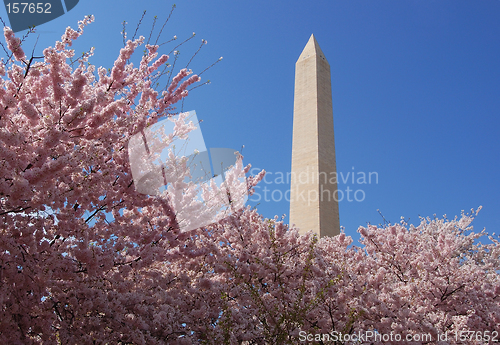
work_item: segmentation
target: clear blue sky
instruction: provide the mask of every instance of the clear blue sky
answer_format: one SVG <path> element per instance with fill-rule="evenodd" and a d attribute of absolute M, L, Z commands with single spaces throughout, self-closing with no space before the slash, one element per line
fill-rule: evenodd
<path fill-rule="evenodd" d="M 264 199 L 263 187 L 268 187 L 268 201 L 262 200 L 257 208 L 266 218 L 289 213 L 289 204 L 282 196 L 289 185 L 273 182 L 278 172 L 289 172 L 291 164 L 294 65 L 310 35 L 314 34 L 331 66 L 337 164 L 338 174 L 377 172 L 379 183 L 363 184 L 349 182 L 339 185 L 340 189 L 363 190 L 357 194 L 359 201 L 342 200 L 340 204 L 340 220 L 347 234 L 357 238 L 357 226 L 382 223 L 378 208 L 390 222 L 398 222 L 401 216 L 419 224 L 418 216 L 452 216 L 482 205 L 483 209 L 474 223 L 477 231 L 485 227 L 491 234 L 500 228 L 500 184 L 498 178 L 500 167 L 500 0 L 442 0 L 436 1 L 398 0 L 222 1 L 179 1 L 164 36 L 189 37 L 194 30 L 197 34 L 193 43 L 181 49 L 182 56 L 188 60 L 203 38 L 209 41 L 191 67 L 198 73 L 222 55 L 224 60 L 202 76 L 212 84 L 193 91 L 186 101 L 184 110 L 195 109 L 199 118 L 203 120 L 202 129 L 207 147 L 243 148 L 244 162 L 272 173 L 258 191 Z M 141 34 L 148 35 L 153 15 L 165 19 L 173 3 L 165 1 L 82 0 L 71 12 L 37 28 L 40 35 L 37 51 L 59 39 L 66 25 L 74 26 L 86 14 L 95 14 L 96 22 L 90 25 L 76 47 L 78 54 L 92 45 L 97 49 L 92 64 L 111 67 L 122 44 L 122 21 L 128 21 L 130 37 L 143 11 L 147 11 Z M 5 8 L 1 8 L 0 15 L 6 20 Z"/>

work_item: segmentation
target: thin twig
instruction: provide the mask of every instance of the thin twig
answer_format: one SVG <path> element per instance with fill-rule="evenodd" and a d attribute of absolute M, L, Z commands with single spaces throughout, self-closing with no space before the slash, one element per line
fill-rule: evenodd
<path fill-rule="evenodd" d="M 206 40 L 202 39 L 202 43 L 201 44 L 197 50 L 192 56 L 188 63 L 187 64 L 185 68 L 189 68 L 188 67 L 193 60 L 200 51 L 201 49 L 207 42 Z"/>
<path fill-rule="evenodd" d="M 176 6 L 177 5 L 173 4 L 170 12 L 162 27 L 159 32 L 155 42 L 154 45 L 157 45 L 158 39 L 159 39 L 164 28 L 167 23 L 171 17 L 172 14 Z"/>
<path fill-rule="evenodd" d="M 222 58 L 221 56 L 218 60 L 213 63 L 208 67 L 204 69 L 201 73 L 200 73 L 196 75 L 200 76 L 205 72 L 214 66 L 222 60 Z"/>
<path fill-rule="evenodd" d="M 134 41 L 136 35 L 141 24 L 144 17 L 145 17 L 146 11 L 147 10 L 144 10 L 142 15 L 136 27 L 134 34 L 132 38 L 132 41 Z"/>

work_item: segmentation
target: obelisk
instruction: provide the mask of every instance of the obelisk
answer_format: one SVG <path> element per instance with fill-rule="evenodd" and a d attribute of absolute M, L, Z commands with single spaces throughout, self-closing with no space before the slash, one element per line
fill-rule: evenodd
<path fill-rule="evenodd" d="M 295 79 L 293 129 L 292 162 L 290 200 L 290 223 L 299 228 L 302 235 L 311 229 L 321 237 L 328 236 L 334 236 L 340 233 L 339 213 L 334 134 L 330 67 L 314 36 L 312 34 L 295 65 Z"/>

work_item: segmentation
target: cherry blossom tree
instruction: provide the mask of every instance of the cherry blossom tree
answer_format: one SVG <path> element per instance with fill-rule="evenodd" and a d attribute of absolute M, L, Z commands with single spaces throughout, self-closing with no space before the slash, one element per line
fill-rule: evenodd
<path fill-rule="evenodd" d="M 169 262 L 172 249 L 181 245 L 189 235 L 180 231 L 176 216 L 181 207 L 192 207 L 192 217 L 197 217 L 195 203 L 195 184 L 184 180 L 189 173 L 184 157 L 171 157 L 178 169 L 169 182 L 182 185 L 183 189 L 174 196 L 165 191 L 158 195 L 147 195 L 138 192 L 134 186 L 129 159 L 128 144 L 131 137 L 141 133 L 160 118 L 171 116 L 174 104 L 187 96 L 189 87 L 201 79 L 186 69 L 181 69 L 162 92 L 156 91 L 152 86 L 161 76 L 160 67 L 165 66 L 169 57 L 157 53 L 159 46 L 147 44 L 138 68 L 129 63 L 131 56 L 144 41 L 143 37 L 126 41 L 110 71 L 102 67 L 96 68 L 88 62 L 93 50 L 74 61 L 72 45 L 94 17 L 89 16 L 79 23 L 77 31 L 68 27 L 59 42 L 43 51 L 43 60 L 26 56 L 20 41 L 8 26 L 4 28 L 8 57 L 0 66 L 0 216 L 1 220 L 0 265 L 1 296 L 0 341 L 6 344 L 45 343 L 83 344 L 90 343 L 161 343 L 165 340 L 163 325 L 177 315 L 169 315 L 167 300 L 173 297 L 155 291 L 180 278 L 182 272 L 160 263 Z M 163 135 L 163 143 L 166 147 L 177 138 L 184 138 L 195 126 L 180 115 L 175 122 L 174 132 Z M 240 161 L 225 180 L 241 189 L 243 184 L 235 182 L 245 173 Z M 203 189 L 205 203 L 215 196 L 233 191 L 212 185 Z M 182 334 L 179 328 L 171 329 L 171 334 Z"/>
<path fill-rule="evenodd" d="M 197 271 L 196 282 L 200 288 L 193 291 L 193 314 L 184 314 L 186 325 L 200 319 L 201 325 L 192 329 L 192 343 L 199 343 L 200 339 L 212 344 L 295 344 L 309 340 L 313 343 L 330 344 L 353 343 L 396 344 L 404 341 L 415 344 L 442 342 L 452 344 L 474 343 L 481 344 L 499 338 L 498 330 L 500 323 L 500 248 L 498 239 L 489 236 L 490 244 L 481 244 L 478 240 L 486 236 L 485 232 L 474 233 L 471 224 L 476 214 L 462 214 L 461 219 L 423 219 L 417 227 L 403 222 L 394 225 L 359 227 L 361 247 L 352 246 L 352 239 L 343 233 L 333 238 L 318 238 L 310 234 L 300 237 L 296 229 L 289 229 L 282 221 L 264 219 L 255 211 L 246 210 L 202 232 L 190 245 L 197 245 L 200 253 L 211 237 L 217 239 L 213 250 L 196 259 L 184 261 L 187 271 Z"/>
<path fill-rule="evenodd" d="M 200 190 L 189 178 L 186 157 L 171 154 L 161 169 L 151 165 L 159 155 L 142 160 L 146 168 L 156 169 L 171 187 L 146 194 L 135 182 L 131 157 L 140 156 L 132 138 L 145 138 L 147 130 L 162 117 L 171 119 L 175 104 L 187 96 L 189 87 L 199 81 L 199 77 L 182 68 L 162 92 L 153 87 L 169 57 L 158 53 L 158 45 L 148 45 L 137 68 L 128 61 L 145 39 L 141 38 L 126 41 L 111 71 L 88 64 L 92 51 L 75 60 L 72 45 L 93 17 L 86 17 L 75 30 L 68 28 L 59 42 L 43 51 L 43 61 L 25 55 L 19 40 L 9 28 L 4 28 L 8 57 L 0 66 L 0 295 L 0 343 L 5 344 L 283 344 L 400 343 L 398 339 L 373 338 L 373 334 L 397 334 L 410 343 L 438 343 L 438 336 L 448 335 L 442 343 L 484 343 L 500 330 L 500 248 L 498 240 L 490 235 L 488 245 L 479 242 L 487 233 L 475 233 L 470 225 L 477 213 L 463 214 L 460 219 L 423 219 L 418 226 L 405 224 L 360 227 L 361 243 L 357 247 L 343 232 L 336 237 L 319 239 L 311 233 L 302 236 L 278 219 L 264 219 L 255 209 L 245 208 L 236 196 L 251 190 L 265 174 L 244 178 L 250 167 L 243 168 L 241 158 L 228 173 L 224 185 L 206 184 Z M 153 144 L 165 149 L 177 139 L 186 138 L 195 126 L 182 115 L 178 116 L 172 133 L 165 133 Z M 178 222 L 180 213 L 188 221 L 206 221 L 206 225 L 184 232 Z M 223 195 L 228 207 L 214 218 L 202 208 L 216 209 L 222 205 L 215 200 Z M 481 338 L 460 339 L 464 331 L 481 331 Z M 432 340 L 422 341 L 413 336 L 429 334 Z M 157 186 L 155 180 L 146 186 Z"/>
<path fill-rule="evenodd" d="M 246 209 L 204 229 L 198 229 L 195 236 L 190 236 L 178 253 L 180 271 L 186 273 L 184 302 L 190 307 L 178 313 L 177 327 L 183 325 L 190 330 L 181 337 L 187 343 L 232 344 L 294 344 L 308 341 L 325 344 L 356 343 L 400 343 L 402 339 L 412 344 L 438 343 L 438 339 L 450 344 L 485 343 L 483 335 L 498 339 L 500 278 L 499 261 L 500 252 L 498 240 L 490 236 L 491 243 L 482 245 L 478 241 L 485 233 L 475 233 L 470 225 L 475 215 L 464 215 L 459 219 L 423 219 L 419 227 L 404 223 L 381 227 L 371 226 L 359 229 L 361 236 L 361 246 L 352 246 L 352 239 L 342 233 L 337 237 L 317 239 L 314 235 L 299 236 L 297 229 L 290 229 L 281 221 L 264 219 L 254 210 Z M 471 338 L 471 331 L 481 332 Z"/>
<path fill-rule="evenodd" d="M 488 339 L 481 336 L 489 333 L 491 339 L 495 338 L 500 324 L 500 247 L 497 239 L 489 235 L 490 244 L 480 244 L 479 238 L 487 236 L 484 231 L 475 234 L 471 224 L 479 209 L 468 214 L 462 213 L 461 219 L 422 219 L 419 226 L 408 225 L 403 221 L 399 224 L 379 228 L 371 226 L 359 230 L 362 236 L 364 255 L 351 270 L 351 278 L 365 289 L 356 299 L 357 313 L 364 329 L 375 329 L 382 334 L 398 333 L 404 337 L 409 334 L 410 339 L 412 335 L 430 334 L 435 343 L 438 335 L 447 335 L 449 343 L 489 343 Z M 468 334 L 464 339 L 459 338 Z"/>

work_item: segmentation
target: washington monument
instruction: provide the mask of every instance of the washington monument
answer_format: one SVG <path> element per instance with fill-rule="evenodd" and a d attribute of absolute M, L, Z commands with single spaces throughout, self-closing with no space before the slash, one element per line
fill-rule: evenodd
<path fill-rule="evenodd" d="M 310 230 L 322 237 L 327 236 L 334 236 L 340 233 L 339 211 L 337 190 L 336 169 L 332 102 L 330 67 L 314 36 L 312 34 L 295 65 L 295 81 L 293 127 L 292 166 L 290 200 L 290 224 L 296 224 L 302 234 Z"/>

